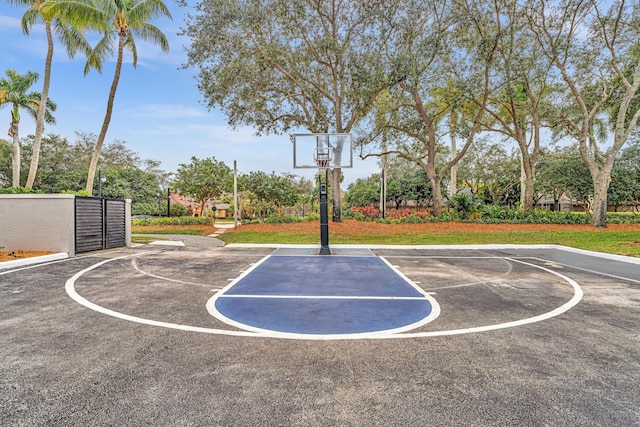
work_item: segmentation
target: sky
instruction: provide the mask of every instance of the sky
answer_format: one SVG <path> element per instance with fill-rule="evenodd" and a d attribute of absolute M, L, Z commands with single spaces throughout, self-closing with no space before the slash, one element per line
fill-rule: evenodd
<path fill-rule="evenodd" d="M 175 172 L 180 164 L 188 164 L 193 156 L 200 159 L 212 157 L 232 168 L 236 160 L 239 174 L 255 171 L 286 173 L 312 178 L 316 170 L 293 169 L 293 147 L 288 135 L 256 137 L 252 128 L 231 129 L 227 124 L 226 117 L 219 111 L 207 109 L 197 88 L 194 69 L 181 69 L 187 58 L 185 48 L 190 43 L 188 38 L 176 35 L 184 25 L 184 15 L 189 10 L 178 6 L 173 0 L 165 0 L 174 20 L 164 18 L 151 22 L 163 32 L 169 41 L 170 53 L 164 53 L 156 46 L 137 41 L 138 53 L 137 68 L 133 68 L 130 54 L 125 58 L 115 100 L 113 113 L 105 143 L 120 140 L 126 141 L 126 146 L 143 158 L 161 161 L 161 168 L 168 172 Z M 107 100 L 115 66 L 115 56 L 104 64 L 102 74 L 93 70 L 85 77 L 83 73 L 85 61 L 82 54 L 70 61 L 65 50 L 56 40 L 49 97 L 57 104 L 56 125 L 45 125 L 45 133 L 59 134 L 74 143 L 77 132 L 98 134 L 104 118 Z M 47 44 L 43 25 L 34 27 L 28 36 L 23 34 L 19 21 L 25 10 L 0 1 L 0 76 L 5 77 L 4 70 L 14 69 L 20 74 L 35 70 L 41 77 L 32 89 L 40 92 Z M 361 161 L 355 153 L 353 169 L 343 169 L 344 178 L 343 189 L 357 179 L 378 172 L 378 166 L 374 158 Z M 24 113 L 20 123 L 20 137 L 35 133 L 35 121 Z M 6 107 L 0 110 L 0 130 L 4 139 L 8 139 L 3 130 L 9 128 L 10 110 Z"/>

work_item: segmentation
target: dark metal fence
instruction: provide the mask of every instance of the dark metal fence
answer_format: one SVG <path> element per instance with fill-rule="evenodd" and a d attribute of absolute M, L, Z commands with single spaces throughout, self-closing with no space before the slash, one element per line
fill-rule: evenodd
<path fill-rule="evenodd" d="M 79 253 L 126 246 L 126 225 L 125 204 L 124 200 L 98 198 L 94 197 L 75 197 L 75 252 Z"/>

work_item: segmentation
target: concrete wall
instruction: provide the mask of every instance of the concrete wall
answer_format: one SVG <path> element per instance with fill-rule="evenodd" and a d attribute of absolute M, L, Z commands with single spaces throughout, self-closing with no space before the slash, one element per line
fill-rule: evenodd
<path fill-rule="evenodd" d="M 66 252 L 71 256 L 75 256 L 75 212 L 74 195 L 60 194 L 10 194 L 8 195 L 0 195 L 0 246 L 2 251 L 25 250 L 35 250 L 57 252 Z M 130 200 L 125 204 L 126 216 L 126 239 L 127 247 L 131 247 L 131 238 L 130 219 L 131 215 Z"/>
<path fill-rule="evenodd" d="M 3 248 L 2 251 L 23 250 L 37 250 L 68 253 L 73 257 L 75 246 L 74 221 L 75 217 L 74 201 L 75 195 L 59 194 L 10 194 L 8 195 L 0 195 L 0 244 Z"/>

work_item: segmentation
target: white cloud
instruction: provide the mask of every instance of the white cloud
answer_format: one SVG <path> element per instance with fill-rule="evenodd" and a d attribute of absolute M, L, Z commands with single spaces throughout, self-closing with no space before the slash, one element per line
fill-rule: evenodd
<path fill-rule="evenodd" d="M 21 29 L 20 19 L 10 16 L 0 15 L 0 32 L 15 32 L 16 29 Z"/>

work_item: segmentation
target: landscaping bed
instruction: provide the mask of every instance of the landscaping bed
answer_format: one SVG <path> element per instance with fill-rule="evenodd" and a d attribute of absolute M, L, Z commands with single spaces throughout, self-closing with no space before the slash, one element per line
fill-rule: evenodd
<path fill-rule="evenodd" d="M 10 252 L 0 252 L 0 262 L 9 261 L 13 261 L 19 259 L 28 258 L 47 255 L 52 254 L 52 252 L 44 251 L 12 251 Z"/>

